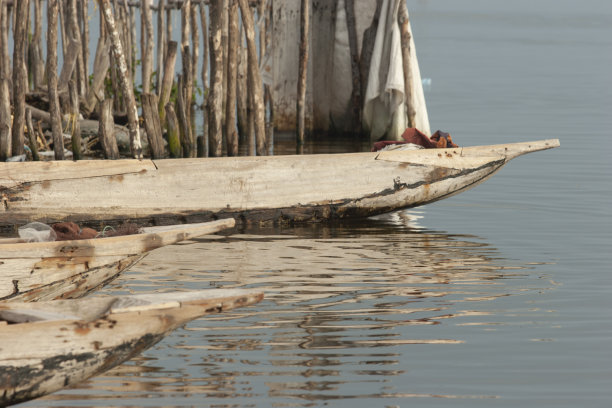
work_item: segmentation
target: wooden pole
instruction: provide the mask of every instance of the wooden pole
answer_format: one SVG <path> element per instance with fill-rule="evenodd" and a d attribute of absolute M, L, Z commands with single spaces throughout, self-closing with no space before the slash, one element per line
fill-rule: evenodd
<path fill-rule="evenodd" d="M 360 135 L 362 127 L 361 122 L 363 100 L 363 96 L 361 86 L 361 77 L 359 59 L 360 59 L 358 46 L 354 0 L 345 0 L 346 19 L 348 31 L 350 53 L 351 59 L 352 89 L 351 99 L 352 111 L 352 116 L 351 120 L 352 126 L 352 130 L 355 135 Z"/>
<path fill-rule="evenodd" d="M 13 112 L 12 141 L 12 156 L 20 155 L 24 153 L 24 136 L 25 114 L 25 98 L 27 83 L 27 77 L 25 55 L 27 36 L 27 24 L 29 12 L 29 0 L 17 1 L 15 12 L 16 18 L 14 29 L 13 79 Z"/>
<path fill-rule="evenodd" d="M 142 90 L 143 94 L 150 93 L 151 87 L 151 79 L 153 67 L 154 40 L 152 16 L 152 12 L 150 6 L 150 0 L 141 0 L 141 24 L 144 29 L 144 35 L 141 36 L 141 48 Z"/>
<path fill-rule="evenodd" d="M 237 123 L 239 139 L 242 141 L 249 140 L 249 131 L 247 109 L 248 101 L 247 99 L 248 95 L 247 66 L 247 60 L 246 51 L 243 45 L 242 25 L 240 29 L 238 52 L 237 81 Z"/>
<path fill-rule="evenodd" d="M 164 151 L 162 135 L 162 130 L 160 120 L 158 113 L 158 108 L 159 102 L 157 96 L 153 94 L 142 94 L 142 105 L 143 119 L 148 138 L 151 156 L 152 159 L 159 159 L 164 157 Z"/>
<path fill-rule="evenodd" d="M 267 154 L 265 126 L 265 116 L 263 90 L 257 55 L 257 49 L 255 41 L 255 28 L 252 11 L 249 7 L 248 0 L 239 0 L 242 17 L 242 21 L 245 28 L 245 34 L 247 42 L 248 64 L 248 73 L 252 89 L 252 97 L 254 112 L 254 118 L 257 154 L 262 156 Z"/>
<path fill-rule="evenodd" d="M 237 70 L 237 56 L 240 43 L 238 24 L 238 5 L 237 0 L 230 0 L 228 15 L 228 66 L 227 93 L 225 120 L 227 144 L 227 152 L 228 156 L 238 156 L 238 136 L 236 128 L 236 104 Z"/>
<path fill-rule="evenodd" d="M 104 100 L 104 81 L 108 73 L 110 65 L 110 40 L 105 36 L 101 36 L 98 41 L 94 62 L 94 71 L 91 85 L 88 90 L 85 102 L 85 112 L 90 115 L 100 101 Z"/>
<path fill-rule="evenodd" d="M 209 153 L 208 109 L 207 111 L 209 93 L 208 74 L 208 61 L 209 57 L 208 46 L 209 43 L 208 38 L 208 27 L 206 19 L 206 10 L 203 4 L 200 4 L 200 19 L 202 31 L 203 56 L 202 61 L 202 87 L 204 95 L 203 112 L 203 136 L 198 139 L 198 151 L 197 153 L 198 157 L 207 157 Z"/>
<path fill-rule="evenodd" d="M 58 91 L 57 60 L 58 15 L 59 7 L 58 0 L 48 0 L 47 21 L 48 28 L 47 33 L 47 57 L 46 68 L 50 118 L 52 133 L 54 156 L 55 160 L 64 160 L 64 147 L 61 118 Z"/>
<path fill-rule="evenodd" d="M 99 141 L 102 147 L 103 154 L 106 159 L 119 159 L 119 153 L 115 135 L 115 126 L 112 112 L 113 102 L 111 99 L 104 99 L 99 104 L 99 131 L 98 135 Z"/>
<path fill-rule="evenodd" d="M 40 160 L 38 152 L 38 145 L 36 135 L 33 124 L 31 110 L 26 107 L 26 123 L 28 135 L 30 149 L 32 153 L 32 161 L 38 161 Z"/>
<path fill-rule="evenodd" d="M 208 105 L 209 131 L 209 155 L 213 157 L 218 157 L 222 155 L 222 126 L 223 94 L 222 83 L 223 79 L 222 48 L 222 14 L 224 10 L 225 0 L 211 0 L 209 8 L 210 24 L 210 33 L 209 37 L 211 54 L 210 63 L 211 81 Z"/>
<path fill-rule="evenodd" d="M 411 60 L 410 55 L 411 51 L 410 49 L 411 37 L 408 12 L 405 2 L 399 6 L 398 20 L 400 26 L 401 36 L 401 43 L 404 83 L 404 102 L 406 106 L 406 111 L 408 118 L 408 127 L 415 127 L 416 112 L 415 107 L 412 102 L 412 95 L 413 91 L 412 86 L 413 79 L 412 74 Z"/>
<path fill-rule="evenodd" d="M 174 79 L 174 71 L 178 44 L 174 41 L 169 41 L 166 48 L 167 50 L 166 56 L 164 60 L 163 71 L 163 79 L 160 92 L 158 112 L 159 112 L 160 120 L 163 125 L 165 122 L 165 118 L 166 106 L 170 98 L 170 96 Z"/>
<path fill-rule="evenodd" d="M 28 53 L 29 55 L 29 71 L 31 75 L 32 87 L 35 91 L 42 87 L 44 78 L 44 70 L 42 50 L 42 30 L 43 26 L 42 19 L 42 7 L 41 0 L 34 0 L 34 34 L 31 40 Z"/>
<path fill-rule="evenodd" d="M 0 161 L 5 161 L 11 154 L 11 122 L 10 97 L 8 73 L 5 68 L 5 64 L 0 61 Z M 0 49 L 2 54 L 0 57 L 1 59 L 8 48 L 7 36 L 5 36 L 6 24 L 6 7 L 3 0 L 0 0 L 0 31 Z"/>
<path fill-rule="evenodd" d="M 69 121 L 71 130 L 71 144 L 73 155 L 73 160 L 81 160 L 81 131 L 79 121 L 80 110 L 79 109 L 79 100 L 78 85 L 76 80 L 72 79 L 69 83 L 70 117 Z"/>
<path fill-rule="evenodd" d="M 82 51 L 82 60 L 84 65 L 83 70 L 84 76 L 83 78 L 84 82 L 81 96 L 87 95 L 89 88 L 88 84 L 89 76 L 89 60 L 90 56 L 89 45 L 90 36 L 89 27 L 89 1 L 77 1 L 77 6 L 79 18 L 79 22 L 81 26 L 82 33 L 81 37 Z"/>
<path fill-rule="evenodd" d="M 110 0 L 98 0 L 102 11 L 104 15 L 107 28 L 111 38 L 111 47 L 115 62 L 118 68 L 118 74 L 123 94 L 126 98 L 126 106 L 128 118 L 128 126 L 130 137 L 130 144 L 132 155 L 136 158 L 142 159 L 142 148 L 138 120 L 138 115 L 131 76 L 127 68 L 125 57 L 122 46 L 116 26 L 115 21 L 110 2 Z"/>
<path fill-rule="evenodd" d="M 4 74 L 5 80 L 9 81 L 8 85 L 10 90 L 12 84 L 11 65 L 11 59 L 9 53 L 8 43 L 9 29 L 9 21 L 10 17 L 9 8 L 5 1 L 2 12 L 0 14 L 0 45 L 2 45 L 0 48 L 0 56 L 2 68 L 1 70 Z"/>
<path fill-rule="evenodd" d="M 300 37 L 299 60 L 297 99 L 296 109 L 297 119 L 297 152 L 301 154 L 304 143 L 305 123 L 305 106 L 306 94 L 307 72 L 309 53 L 309 15 L 310 13 L 309 8 L 310 0 L 301 0 L 300 19 Z"/>
<path fill-rule="evenodd" d="M 162 84 L 162 80 L 164 73 L 164 63 L 166 40 L 166 32 L 164 28 L 164 16 L 165 0 L 158 0 L 157 23 L 157 62 L 156 91 L 158 95 L 160 95 Z M 163 120 L 161 122 L 163 125 Z"/>
<path fill-rule="evenodd" d="M 166 124 L 168 139 L 168 145 L 170 157 L 174 158 L 178 158 L 182 157 L 180 140 L 179 127 L 177 116 L 173 107 L 172 103 L 168 103 L 165 107 Z"/>

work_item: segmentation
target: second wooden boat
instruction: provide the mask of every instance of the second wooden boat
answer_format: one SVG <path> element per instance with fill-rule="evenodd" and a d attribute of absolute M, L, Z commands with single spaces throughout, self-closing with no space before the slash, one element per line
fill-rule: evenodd
<path fill-rule="evenodd" d="M 23 163 L 0 163 L 0 226 L 31 221 L 119 222 L 127 219 L 148 222 L 159 218 L 193 222 L 228 217 L 247 222 L 273 222 L 286 223 L 369 216 L 404 208 L 419 206 L 452 196 L 485 181 L 512 159 L 524 154 L 559 146 L 559 141 L 554 139 L 530 142 L 485 146 L 362 153 L 285 156 L 209 158 L 205 159 L 29 162 Z"/>
<path fill-rule="evenodd" d="M 155 344 L 174 329 L 198 317 L 256 303 L 263 298 L 263 294 L 255 291 L 218 289 L 192 292 L 179 292 L 117 297 L 96 297 L 79 300 L 67 300 L 27 303 L 10 303 L 0 302 L 0 406 L 15 404 L 48 394 L 113 368 Z"/>
<path fill-rule="evenodd" d="M 195 237 L 220 231 L 234 226 L 234 219 L 229 218 L 221 220 L 205 223 L 152 227 L 143 228 L 139 234 L 79 240 L 24 243 L 14 239 L 0 240 L 0 300 L 9 300 L 32 301 L 80 297 L 112 281 L 123 271 L 144 257 L 149 251 Z"/>

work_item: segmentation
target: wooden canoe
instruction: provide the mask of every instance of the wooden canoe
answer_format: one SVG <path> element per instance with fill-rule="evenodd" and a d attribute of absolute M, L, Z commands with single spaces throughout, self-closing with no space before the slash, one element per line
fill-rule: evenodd
<path fill-rule="evenodd" d="M 445 198 L 466 190 L 486 180 L 513 158 L 528 153 L 560 146 L 557 139 L 530 142 L 461 148 L 314 155 L 160 160 L 69 161 L 13 163 L 0 163 L 0 226 L 37 220 L 43 222 L 67 220 L 83 223 L 92 221 L 119 222 L 126 219 L 149 222 L 157 218 L 196 222 L 226 217 L 249 222 L 300 222 L 352 217 L 365 217 L 404 208 L 419 206 Z"/>
<path fill-rule="evenodd" d="M 172 330 L 198 317 L 256 303 L 263 298 L 263 294 L 251 291 L 215 289 L 191 292 L 178 292 L 118 297 L 94 297 L 85 299 L 27 303 L 11 302 L 0 302 L 0 406 L 22 402 L 48 394 L 103 372 L 126 361 L 159 341 Z"/>
<path fill-rule="evenodd" d="M 8 239 L 9 243 L 0 241 L 0 300 L 11 300 L 30 301 L 80 297 L 106 284 L 114 279 L 123 271 L 138 261 L 151 250 L 195 237 L 216 232 L 234 226 L 233 218 L 204 223 L 142 228 L 141 233 L 137 234 L 103 238 L 63 241 L 23 243 Z"/>

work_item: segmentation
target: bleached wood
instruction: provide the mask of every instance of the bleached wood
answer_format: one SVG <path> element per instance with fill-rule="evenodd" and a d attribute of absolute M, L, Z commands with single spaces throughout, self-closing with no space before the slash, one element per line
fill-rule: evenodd
<path fill-rule="evenodd" d="M 49 175 L 37 174 L 32 163 L 0 163 L 0 190 L 4 196 L 4 205 L 0 207 L 0 225 L 19 220 L 61 219 L 84 220 L 118 220 L 128 218 L 167 216 L 199 216 L 207 218 L 223 215 L 259 221 L 296 221 L 365 216 L 426 204 L 466 190 L 480 183 L 518 155 L 559 146 L 558 139 L 501 145 L 445 149 L 295 156 L 249 157 L 167 160 L 151 162 L 126 160 L 96 164 L 81 171 L 80 163 L 65 163 L 60 167 L 53 167 Z M 36 181 L 29 183 L 24 175 L 33 175 Z M 99 177 L 90 170 L 94 168 L 101 173 Z M 84 176 L 74 182 L 79 173 Z M 139 166 L 147 168 L 138 172 Z"/>
<path fill-rule="evenodd" d="M 205 223 L 146 228 L 141 234 L 83 240 L 25 243 L 0 242 L 0 299 L 18 300 L 23 299 L 29 300 L 52 299 L 60 297 L 79 297 L 95 289 L 101 285 L 113 279 L 144 256 L 148 252 L 154 249 L 206 234 L 210 234 L 234 226 L 235 220 L 227 219 Z"/>
<path fill-rule="evenodd" d="M 0 317 L 15 317 L 44 319 L 36 322 L 4 325 L 0 331 L 0 405 L 19 403 L 53 392 L 107 370 L 129 359 L 162 339 L 166 334 L 189 321 L 204 315 L 222 312 L 258 302 L 263 298 L 263 294 L 255 291 L 225 290 L 216 290 L 193 292 L 168 293 L 144 297 L 113 297 L 66 301 L 0 304 Z"/>

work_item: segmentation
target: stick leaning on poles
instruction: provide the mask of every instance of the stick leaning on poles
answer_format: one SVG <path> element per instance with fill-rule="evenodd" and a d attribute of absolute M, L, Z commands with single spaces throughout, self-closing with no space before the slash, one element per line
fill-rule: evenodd
<path fill-rule="evenodd" d="M 122 45 L 117 31 L 110 0 L 98 0 L 99 4 L 104 16 L 105 23 L 111 38 L 111 49 L 118 67 L 120 85 L 123 93 L 126 98 L 128 121 L 128 126 L 130 138 L 130 144 L 132 153 L 135 158 L 142 159 L 142 148 L 139 129 L 137 107 L 129 71 L 128 72 L 125 56 L 123 52 Z"/>

